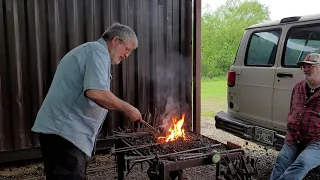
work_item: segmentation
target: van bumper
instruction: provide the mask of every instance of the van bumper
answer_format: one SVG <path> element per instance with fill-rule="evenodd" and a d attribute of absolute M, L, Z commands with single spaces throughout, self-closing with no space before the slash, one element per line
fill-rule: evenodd
<path fill-rule="evenodd" d="M 237 136 L 241 138 L 250 140 L 263 143 L 271 146 L 275 147 L 276 150 L 280 150 L 284 143 L 285 138 L 286 137 L 272 130 L 267 129 L 257 126 L 246 123 L 239 119 L 223 111 L 219 111 L 215 116 L 215 124 L 216 128 L 228 132 Z M 268 134 L 267 138 L 261 138 L 261 131 L 266 132 L 266 134 Z M 268 139 L 266 140 L 261 140 L 263 139 Z"/>

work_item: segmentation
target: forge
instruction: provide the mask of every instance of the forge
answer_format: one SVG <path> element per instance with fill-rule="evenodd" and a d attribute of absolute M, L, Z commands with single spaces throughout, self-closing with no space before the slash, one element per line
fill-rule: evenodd
<path fill-rule="evenodd" d="M 257 168 L 257 160 L 246 156 L 244 151 L 240 146 L 230 142 L 224 143 L 189 130 L 183 129 L 181 124 L 181 119 L 176 121 L 164 132 L 158 128 L 153 127 L 146 122 L 137 124 L 129 129 L 120 129 L 114 132 L 115 147 L 110 150 L 116 159 L 118 180 L 122 180 L 125 176 L 125 172 L 129 173 L 134 166 L 144 163 L 148 164 L 147 174 L 150 180 L 171 180 L 176 179 L 181 180 L 185 179 L 183 170 L 187 168 L 216 164 L 216 179 L 225 180 L 229 179 L 236 180 L 251 180 L 252 176 L 258 173 Z"/>

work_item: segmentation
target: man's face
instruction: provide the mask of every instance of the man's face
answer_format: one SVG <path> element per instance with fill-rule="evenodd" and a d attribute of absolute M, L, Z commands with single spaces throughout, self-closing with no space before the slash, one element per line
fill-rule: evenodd
<path fill-rule="evenodd" d="M 129 55 L 135 46 L 134 42 L 130 41 L 129 42 L 125 42 L 122 40 L 117 36 L 115 37 L 114 37 L 111 43 L 112 45 L 110 52 L 111 60 L 111 64 L 118 64 L 124 60 L 126 57 L 127 59 Z"/>
<path fill-rule="evenodd" d="M 306 63 L 305 63 L 301 65 L 301 68 L 305 76 L 305 79 L 308 80 L 315 80 L 319 74 L 319 68 L 318 68 L 319 66 Z"/>

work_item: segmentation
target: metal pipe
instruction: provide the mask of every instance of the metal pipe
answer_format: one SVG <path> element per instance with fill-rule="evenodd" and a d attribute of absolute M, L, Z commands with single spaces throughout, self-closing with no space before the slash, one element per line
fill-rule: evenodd
<path fill-rule="evenodd" d="M 193 149 L 191 149 L 183 151 L 176 152 L 168 154 L 160 155 L 153 155 L 149 156 L 144 159 L 138 160 L 133 162 L 142 162 L 147 160 L 151 160 L 156 158 L 160 158 L 169 157 L 171 156 L 180 154 L 190 152 L 204 149 L 209 148 L 220 146 L 222 144 L 218 143 L 220 144 L 215 144 L 210 146 L 197 148 Z"/>
<path fill-rule="evenodd" d="M 128 146 L 129 146 L 131 145 L 127 142 L 125 142 L 127 141 L 122 139 L 121 141 Z M 136 150 L 132 150 L 135 152 L 139 155 L 144 156 L 143 154 Z"/>
<path fill-rule="evenodd" d="M 159 155 L 159 158 L 170 156 L 179 154 L 189 152 L 200 150 L 208 148 L 216 147 L 221 145 L 220 143 L 218 144 L 216 144 L 205 147 L 196 148 L 183 151 L 176 152 L 168 154 L 163 155 Z"/>
<path fill-rule="evenodd" d="M 153 133 L 149 132 L 138 132 L 134 133 L 117 133 L 112 136 L 109 136 L 104 139 L 110 139 L 125 138 L 139 136 L 147 136 L 147 135 L 149 136 Z"/>
<path fill-rule="evenodd" d="M 115 153 L 122 152 L 135 150 L 147 147 L 159 145 L 161 143 L 151 143 L 153 144 L 149 144 L 138 146 L 123 147 L 123 148 L 112 149 L 112 153 Z"/>
<path fill-rule="evenodd" d="M 141 156 L 144 156 L 142 153 L 137 150 L 133 150 L 134 152 Z M 122 139 L 121 141 L 128 146 L 130 146 L 130 145 L 126 140 Z M 151 161 L 147 161 L 149 164 L 150 165 L 153 163 Z"/>
<path fill-rule="evenodd" d="M 125 157 L 125 160 L 138 160 L 142 159 L 151 158 L 155 157 L 157 155 L 150 155 L 148 156 L 129 156 Z M 199 153 L 192 153 L 188 154 L 184 154 L 176 155 L 179 157 L 177 158 L 182 157 L 196 156 L 196 155 L 200 157 L 202 157 L 198 155 L 206 156 L 204 155 L 208 155 L 209 154 Z"/>
<path fill-rule="evenodd" d="M 201 0 L 194 0 L 194 10 L 193 39 L 193 70 L 193 123 L 193 131 L 200 133 L 201 117 L 201 64 Z"/>
<path fill-rule="evenodd" d="M 199 155 L 186 156 L 178 157 L 179 160 L 184 160 L 196 158 L 204 157 L 212 155 L 215 153 L 219 153 L 216 151 L 208 153 L 197 154 Z"/>
<path fill-rule="evenodd" d="M 123 132 L 111 131 L 116 135 L 120 135 L 123 136 L 121 135 L 126 136 L 136 136 L 147 135 L 151 135 L 151 133 L 149 132 L 139 132 L 127 133 Z"/>
<path fill-rule="evenodd" d="M 156 132 L 160 132 L 158 130 L 145 121 L 143 120 L 141 120 L 142 123 L 153 131 Z"/>
<path fill-rule="evenodd" d="M 218 152 L 221 154 L 230 153 L 236 152 L 240 152 L 244 154 L 244 153 L 243 149 L 240 148 L 238 149 L 226 150 Z"/>

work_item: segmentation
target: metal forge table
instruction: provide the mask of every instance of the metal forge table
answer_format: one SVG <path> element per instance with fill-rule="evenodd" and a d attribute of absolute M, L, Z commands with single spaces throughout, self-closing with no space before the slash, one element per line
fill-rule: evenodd
<path fill-rule="evenodd" d="M 117 165 L 118 180 L 124 179 L 125 171 L 130 172 L 134 165 L 145 163 L 148 163 L 149 167 L 147 173 L 150 180 L 172 180 L 178 178 L 178 180 L 184 179 L 183 173 L 183 169 L 199 166 L 214 164 L 216 164 L 216 179 L 223 180 L 231 179 L 234 180 L 251 180 L 253 175 L 258 173 L 256 168 L 257 160 L 245 156 L 244 150 L 238 145 L 228 142 L 225 144 L 192 131 L 186 131 L 185 133 L 188 138 L 187 140 L 179 139 L 171 142 L 159 143 L 156 134 L 148 128 L 140 128 L 132 130 L 130 129 L 116 131 L 113 137 L 115 140 L 115 146 L 110 150 L 115 157 Z"/>

